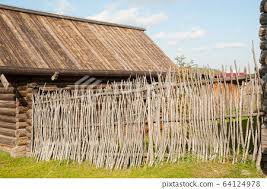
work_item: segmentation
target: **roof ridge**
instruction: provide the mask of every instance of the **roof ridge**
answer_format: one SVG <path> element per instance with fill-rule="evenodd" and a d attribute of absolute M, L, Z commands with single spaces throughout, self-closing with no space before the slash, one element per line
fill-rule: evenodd
<path fill-rule="evenodd" d="M 141 27 L 131 26 L 129 25 L 119 24 L 108 22 L 94 20 L 83 18 L 76 17 L 72 16 L 63 15 L 47 12 L 34 10 L 18 7 L 8 5 L 0 4 L 0 9 L 4 9 L 9 10 L 21 12 L 38 15 L 52 17 L 63 19 L 71 20 L 76 21 L 85 22 L 93 24 L 104 25 L 108 26 L 125 28 L 144 31 L 147 29 Z"/>

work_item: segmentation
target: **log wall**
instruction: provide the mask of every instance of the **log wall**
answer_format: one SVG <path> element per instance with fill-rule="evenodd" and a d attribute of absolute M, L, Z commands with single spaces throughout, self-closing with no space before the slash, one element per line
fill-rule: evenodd
<path fill-rule="evenodd" d="M 25 84 L 23 85 L 13 85 L 7 89 L 0 85 L 0 149 L 8 152 L 15 157 L 28 155 L 30 151 L 31 129 L 31 98 L 32 88 Z"/>
<path fill-rule="evenodd" d="M 261 70 L 260 70 L 262 78 L 264 82 L 263 87 L 263 101 L 262 108 L 265 113 L 266 113 L 263 124 L 262 125 L 261 139 L 262 151 L 262 161 L 261 165 L 264 172 L 267 173 L 267 0 L 263 0 L 261 1 L 260 10 L 261 11 L 260 22 L 261 26 L 260 27 L 259 36 L 261 41 L 260 45 L 261 51 L 260 64 L 261 62 Z"/>
<path fill-rule="evenodd" d="M 17 133 L 16 126 L 17 128 L 16 122 L 16 118 L 17 106 L 16 99 L 14 91 L 14 87 L 10 86 L 7 90 L 0 84 L 0 148 L 3 150 L 8 151 L 13 153 L 13 151 L 15 148 L 17 144 Z"/>
<path fill-rule="evenodd" d="M 17 86 L 16 97 L 16 103 L 17 107 L 16 116 L 16 125 L 17 133 L 16 138 L 17 136 L 17 142 L 16 151 L 17 155 L 21 155 L 24 156 L 26 152 L 26 148 L 29 143 L 30 145 L 30 141 L 28 139 L 26 128 L 29 126 L 27 122 L 28 118 L 27 114 L 29 109 L 27 99 L 27 85 Z"/>
<path fill-rule="evenodd" d="M 31 148 L 31 144 L 32 128 L 32 97 L 33 89 L 32 84 L 27 84 L 27 92 L 26 99 L 28 104 L 27 105 L 28 109 L 27 110 L 26 116 L 27 118 L 26 122 L 27 124 L 26 129 L 26 133 L 28 144 L 27 142 L 26 148 L 26 152 L 27 156 L 30 156 Z"/>

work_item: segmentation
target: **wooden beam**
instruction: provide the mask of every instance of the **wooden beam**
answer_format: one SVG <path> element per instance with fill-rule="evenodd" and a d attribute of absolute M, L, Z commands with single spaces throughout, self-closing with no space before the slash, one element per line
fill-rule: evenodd
<path fill-rule="evenodd" d="M 1 82 L 5 89 L 9 89 L 8 88 L 10 84 L 6 78 L 4 74 L 1 74 L 0 78 Z"/>
<path fill-rule="evenodd" d="M 3 128 L 0 127 L 0 135 L 11 137 L 16 137 L 16 130 L 13 129 Z"/>
<path fill-rule="evenodd" d="M 3 128 L 16 129 L 16 124 L 15 123 L 11 123 L 0 121 L 0 127 Z"/>
<path fill-rule="evenodd" d="M 16 144 L 16 138 L 12 137 L 11 137 L 0 135 L 0 144 L 3 144 L 11 146 L 15 146 Z"/>

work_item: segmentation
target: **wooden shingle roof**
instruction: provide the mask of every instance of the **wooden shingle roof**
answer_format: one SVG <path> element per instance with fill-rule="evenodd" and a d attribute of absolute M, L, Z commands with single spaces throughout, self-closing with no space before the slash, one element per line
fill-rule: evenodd
<path fill-rule="evenodd" d="M 12 7 L 4 5 L 0 5 L 0 73 L 25 74 L 50 74 L 56 71 L 70 75 L 77 74 L 119 75 L 144 74 L 156 72 L 166 72 L 173 66 L 172 62 L 149 37 L 145 34 L 144 29 L 136 27 L 96 21 L 53 14 Z"/>

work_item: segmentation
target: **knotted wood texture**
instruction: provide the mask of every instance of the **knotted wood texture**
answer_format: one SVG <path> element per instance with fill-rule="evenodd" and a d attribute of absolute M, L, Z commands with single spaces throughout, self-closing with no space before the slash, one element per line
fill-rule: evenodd
<path fill-rule="evenodd" d="M 198 160 L 214 160 L 238 162 L 250 159 L 256 160 L 260 146 L 260 124 L 261 120 L 260 105 L 261 89 L 258 77 L 249 75 L 241 80 L 237 77 L 228 78 L 221 76 L 216 80 L 212 74 L 203 74 L 184 71 L 179 74 L 170 74 L 165 77 L 159 77 L 157 82 L 150 83 L 143 77 L 130 82 L 115 83 L 98 89 L 74 90 L 75 91 L 62 90 L 51 92 L 39 92 L 34 95 L 33 112 L 32 155 L 40 160 L 48 160 L 52 159 L 63 160 L 88 161 L 99 167 L 114 168 L 119 169 L 144 165 L 144 164 L 153 165 L 163 161 L 177 162 L 191 155 L 195 156 Z"/>

